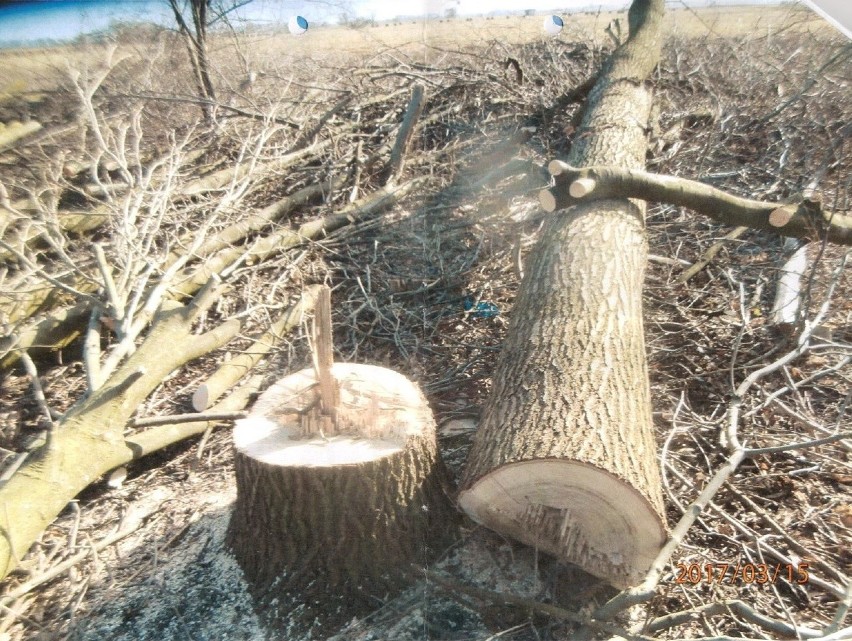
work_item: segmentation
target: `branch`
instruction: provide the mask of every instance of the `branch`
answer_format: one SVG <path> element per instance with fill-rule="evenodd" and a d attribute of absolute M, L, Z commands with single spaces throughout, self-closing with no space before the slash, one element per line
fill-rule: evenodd
<path fill-rule="evenodd" d="M 390 184 L 397 180 L 402 171 L 405 156 L 411 137 L 424 106 L 424 98 L 425 90 L 422 84 L 415 84 L 412 90 L 411 98 L 400 128 L 387 168 L 387 175 L 386 184 Z"/>
<path fill-rule="evenodd" d="M 243 411 L 233 411 L 229 412 L 202 412 L 183 414 L 158 416 L 132 420 L 133 427 L 157 427 L 167 425 L 177 425 L 194 422 L 213 421 L 230 421 L 244 418 L 249 415 Z"/>
<path fill-rule="evenodd" d="M 156 316 L 150 333 L 134 355 L 102 386 L 70 408 L 52 431 L 47 445 L 34 452 L 0 490 L 0 579 L 5 578 L 25 554 L 32 544 L 71 499 L 106 472 L 126 462 L 135 452 L 125 444 L 123 435 L 127 422 L 142 402 L 175 369 L 227 343 L 240 329 L 240 321 L 231 321 L 200 336 L 192 335 L 194 319 L 216 300 L 219 287 L 215 278 L 185 307 L 173 302 Z"/>
<path fill-rule="evenodd" d="M 23 596 L 38 587 L 60 576 L 99 551 L 108 547 L 136 531 L 153 512 L 139 510 L 133 512 L 123 520 L 124 525 L 118 530 L 91 544 L 91 546 L 52 567 L 46 571 L 28 580 L 0 598 L 0 604 L 8 604 Z"/>
<path fill-rule="evenodd" d="M 169 417 L 158 417 L 134 420 L 134 426 L 148 425 L 153 427 L 140 433 L 127 437 L 124 443 L 123 458 L 117 461 L 116 466 L 122 465 L 151 454 L 189 438 L 206 432 L 217 425 L 227 424 L 228 421 L 235 420 L 259 390 L 263 381 L 263 376 L 259 375 L 251 378 L 207 412 L 196 415 L 198 419 L 192 420 L 188 419 L 189 415 L 180 415 Z M 166 423 L 161 422 L 162 419 L 172 419 Z"/>
<path fill-rule="evenodd" d="M 134 98 L 146 100 L 153 100 L 165 102 L 171 102 L 195 104 L 200 106 L 233 113 L 237 115 L 264 122 L 270 122 L 286 126 L 292 129 L 302 129 L 302 124 L 296 123 L 290 120 L 266 114 L 248 111 L 235 106 L 229 105 L 204 97 L 190 97 L 182 96 L 127 93 L 113 94 L 117 98 Z"/>
<path fill-rule="evenodd" d="M 735 228 L 721 239 L 715 243 L 703 254 L 701 258 L 681 273 L 677 280 L 679 284 L 687 283 L 690 279 L 703 270 L 715 257 L 724 246 L 726 242 L 740 237 L 749 227 L 740 226 Z"/>
<path fill-rule="evenodd" d="M 320 286 L 314 285 L 306 288 L 297 303 L 287 309 L 271 327 L 241 354 L 224 363 L 197 389 L 192 398 L 193 408 L 199 412 L 203 412 L 225 392 L 244 376 L 250 370 L 273 348 L 279 343 L 282 337 L 301 323 L 305 313 L 315 306 Z"/>
<path fill-rule="evenodd" d="M 740 616 L 750 622 L 779 635 L 804 639 L 814 639 L 822 636 L 821 631 L 801 626 L 794 626 L 787 623 L 764 615 L 740 600 L 725 600 L 727 601 L 705 604 L 688 610 L 659 617 L 649 622 L 646 629 L 649 632 L 656 632 L 687 623 L 699 620 L 704 617 L 733 613 Z"/>
<path fill-rule="evenodd" d="M 798 203 L 776 204 L 738 197 L 703 183 L 682 178 L 614 167 L 597 167 L 577 168 L 555 159 L 547 167 L 557 182 L 552 188 L 542 191 L 539 198 L 543 208 L 550 212 L 593 199 L 620 198 L 637 198 L 683 206 L 727 224 L 777 232 L 785 236 L 810 239 L 822 238 L 843 245 L 852 245 L 852 216 L 825 211 L 819 199 L 803 197 Z"/>
<path fill-rule="evenodd" d="M 347 225 L 361 221 L 389 208 L 428 182 L 429 177 L 420 177 L 397 186 L 386 186 L 336 213 L 304 223 L 297 228 L 284 228 L 257 240 L 247 249 L 236 247 L 228 247 L 211 256 L 194 270 L 185 271 L 177 277 L 177 284 L 172 289 L 172 295 L 176 297 L 191 295 L 213 274 L 220 273 L 224 275 L 232 271 L 245 260 L 261 261 L 272 255 L 278 254 L 312 240 L 318 240 L 330 233 Z"/>

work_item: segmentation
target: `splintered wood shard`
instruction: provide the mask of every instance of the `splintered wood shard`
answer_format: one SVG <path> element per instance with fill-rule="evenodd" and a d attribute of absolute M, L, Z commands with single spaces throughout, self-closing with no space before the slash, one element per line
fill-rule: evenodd
<path fill-rule="evenodd" d="M 339 392 L 337 384 L 332 372 L 333 364 L 333 340 L 331 314 L 330 287 L 324 286 L 320 292 L 314 322 L 314 358 L 319 387 L 321 419 L 320 425 L 326 435 L 328 430 L 335 432 L 337 428 L 336 421 L 336 416 L 339 399 Z"/>

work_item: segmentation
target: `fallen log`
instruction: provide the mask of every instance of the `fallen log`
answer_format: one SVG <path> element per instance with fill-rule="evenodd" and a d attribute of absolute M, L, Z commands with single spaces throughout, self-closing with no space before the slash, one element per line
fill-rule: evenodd
<path fill-rule="evenodd" d="M 642 315 L 642 292 L 648 248 L 644 225 L 645 203 L 622 198 L 586 202 L 546 219 L 540 239 L 524 265 L 524 276 L 511 315 L 508 332 L 494 372 L 492 392 L 485 404 L 460 485 L 459 505 L 479 523 L 577 566 L 617 587 L 627 587 L 643 578 L 666 540 L 665 515 L 653 427 Z M 573 165 L 610 165 L 636 169 L 644 165 L 652 98 L 646 80 L 660 59 L 660 34 L 664 5 L 663 0 L 634 0 L 629 13 L 631 38 L 611 55 L 592 90 L 570 153 Z"/>

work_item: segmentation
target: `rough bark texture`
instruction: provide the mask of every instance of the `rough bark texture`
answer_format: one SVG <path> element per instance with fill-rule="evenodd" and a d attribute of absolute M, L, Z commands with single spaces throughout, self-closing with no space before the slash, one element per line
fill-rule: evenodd
<path fill-rule="evenodd" d="M 529 261 L 513 312 L 509 332 L 495 371 L 494 386 L 473 445 L 461 485 L 460 504 L 476 520 L 572 562 L 620 587 L 633 581 L 651 565 L 647 550 L 660 547 L 664 539 L 663 506 L 652 422 L 642 316 L 642 290 L 647 252 L 643 201 L 601 200 L 552 214 Z M 653 97 L 644 82 L 659 59 L 662 0 L 635 0 L 629 13 L 632 38 L 615 52 L 592 91 L 569 161 L 572 166 L 603 165 L 636 168 L 644 166 L 647 126 Z M 546 475 L 529 468 L 530 484 L 513 489 L 515 509 L 494 509 L 492 481 L 516 464 L 549 466 L 554 461 L 563 461 L 575 475 L 588 468 L 624 488 L 620 496 L 596 496 L 597 504 L 584 500 L 574 506 L 565 504 L 563 495 L 571 496 L 572 488 L 540 487 Z M 624 548 L 595 554 L 595 532 L 602 522 L 619 521 L 618 513 L 641 512 L 645 531 L 630 532 L 637 524 L 627 519 Z M 594 481 L 586 478 L 579 487 L 587 498 L 594 493 Z"/>
<path fill-rule="evenodd" d="M 0 490 L 0 579 L 4 578 L 18 563 L 44 529 L 77 494 L 106 472 L 135 458 L 134 450 L 124 439 L 124 427 L 141 402 L 177 367 L 226 343 L 241 329 L 240 321 L 230 321 L 204 334 L 195 336 L 190 333 L 193 321 L 216 297 L 213 288 L 206 288 L 187 307 L 173 302 L 168 309 L 159 313 L 148 336 L 139 348 L 111 378 L 108 383 L 68 410 L 52 432 L 47 445 L 33 453 L 31 457 Z"/>
<path fill-rule="evenodd" d="M 457 517 L 447 498 L 447 476 L 437 450 L 434 419 L 422 393 L 404 377 L 379 367 L 335 364 L 332 370 L 338 380 L 355 370 L 360 382 L 341 391 L 343 409 L 349 401 L 366 399 L 383 386 L 376 381 L 392 380 L 394 386 L 380 391 L 407 398 L 393 403 L 395 428 L 405 433 L 404 441 L 388 433 L 370 433 L 371 422 L 360 436 L 349 431 L 328 438 L 299 437 L 297 418 L 282 418 L 278 404 L 292 405 L 284 414 L 300 409 L 311 396 L 292 397 L 292 389 L 303 388 L 316 395 L 316 375 L 309 369 L 286 378 L 262 395 L 249 418 L 239 422 L 235 434 L 235 462 L 238 496 L 227 537 L 255 593 L 259 610 L 270 621 L 302 619 L 306 629 L 319 633 L 375 608 L 376 599 L 402 585 L 407 574 L 430 562 L 454 540 Z M 343 452 L 342 458 L 329 454 L 328 462 L 322 449 L 336 447 Z M 258 436 L 248 443 L 238 432 L 249 428 Z M 288 448 L 297 453 L 278 460 L 277 453 Z M 362 401 L 371 408 L 385 401 Z"/>

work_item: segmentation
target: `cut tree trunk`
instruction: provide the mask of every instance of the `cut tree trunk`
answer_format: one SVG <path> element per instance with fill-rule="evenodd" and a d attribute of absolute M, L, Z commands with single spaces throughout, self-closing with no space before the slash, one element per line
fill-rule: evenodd
<path fill-rule="evenodd" d="M 295 618 L 308 630 L 318 616 L 323 632 L 375 607 L 376 599 L 404 583 L 405 574 L 431 561 L 454 540 L 457 517 L 447 498 L 447 476 L 437 451 L 434 419 L 420 388 L 400 374 L 375 366 L 337 363 L 330 367 L 340 398 L 334 417 L 321 411 L 318 377 L 313 367 L 288 376 L 262 394 L 248 418 L 238 421 L 234 434 L 238 498 L 227 537 L 257 598 L 260 611 L 272 622 Z"/>
<path fill-rule="evenodd" d="M 528 263 L 493 379 L 493 387 L 463 475 L 459 504 L 474 520 L 578 566 L 616 586 L 625 587 L 642 579 L 665 540 L 664 512 L 651 411 L 642 314 L 642 291 L 647 251 L 643 201 L 608 199 L 579 205 L 551 215 Z M 652 97 L 645 81 L 659 60 L 663 0 L 634 0 L 629 13 L 631 38 L 613 53 L 592 91 L 568 162 L 573 166 L 601 165 L 643 168 Z"/>

